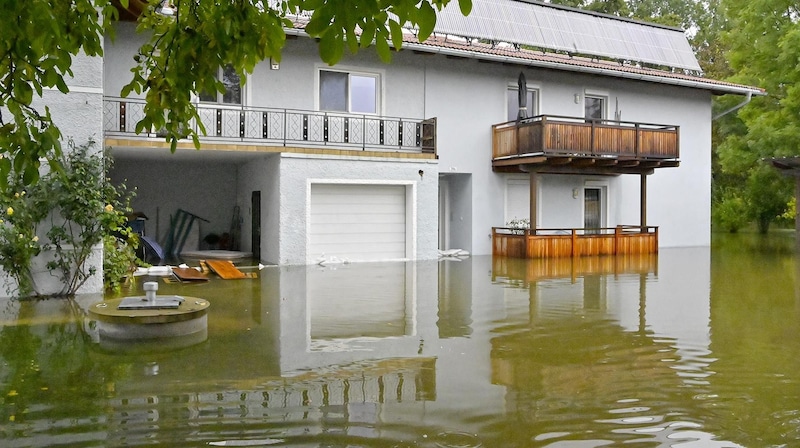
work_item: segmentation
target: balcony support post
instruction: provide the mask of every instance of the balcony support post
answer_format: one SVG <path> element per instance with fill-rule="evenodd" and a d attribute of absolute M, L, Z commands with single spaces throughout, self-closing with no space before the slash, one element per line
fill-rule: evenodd
<path fill-rule="evenodd" d="M 646 229 L 647 223 L 646 214 L 647 216 L 647 174 L 643 173 L 640 176 L 640 222 L 641 232 L 644 233 Z"/>
<path fill-rule="evenodd" d="M 529 177 L 530 177 L 529 181 L 530 185 L 529 190 L 529 228 L 532 236 L 536 234 L 537 218 L 538 180 L 538 176 L 536 171 L 531 171 Z"/>

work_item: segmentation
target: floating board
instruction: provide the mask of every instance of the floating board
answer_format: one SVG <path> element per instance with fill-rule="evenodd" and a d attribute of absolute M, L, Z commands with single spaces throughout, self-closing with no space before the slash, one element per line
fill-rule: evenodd
<path fill-rule="evenodd" d="M 219 276 L 224 279 L 240 279 L 249 277 L 234 266 L 233 262 L 226 260 L 206 260 L 205 262 L 210 269 Z"/>
<path fill-rule="evenodd" d="M 180 281 L 185 282 L 203 282 L 209 280 L 207 274 L 199 271 L 193 268 L 172 268 L 173 273 Z"/>

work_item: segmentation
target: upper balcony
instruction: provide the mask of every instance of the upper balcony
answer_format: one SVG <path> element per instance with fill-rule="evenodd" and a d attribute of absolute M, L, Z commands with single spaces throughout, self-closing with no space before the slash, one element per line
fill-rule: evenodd
<path fill-rule="evenodd" d="M 370 115 L 358 115 L 333 112 L 264 108 L 245 106 L 199 103 L 197 107 L 199 118 L 206 131 L 206 136 L 201 133 L 196 122 L 194 126 L 200 136 L 201 144 L 215 144 L 219 146 L 228 144 L 256 146 L 280 151 L 293 152 L 309 149 L 323 149 L 381 153 L 425 154 L 432 158 L 436 158 L 436 119 L 411 119 Z M 143 115 L 144 100 L 104 97 L 104 130 L 107 137 L 138 139 L 155 139 L 162 136 L 155 129 L 137 134 L 134 128 Z"/>
<path fill-rule="evenodd" d="M 493 170 L 507 172 L 531 172 L 621 174 L 629 173 L 646 174 L 659 167 L 674 167 L 679 165 L 679 126 L 605 120 L 594 120 L 572 117 L 541 115 L 525 119 L 493 125 Z"/>

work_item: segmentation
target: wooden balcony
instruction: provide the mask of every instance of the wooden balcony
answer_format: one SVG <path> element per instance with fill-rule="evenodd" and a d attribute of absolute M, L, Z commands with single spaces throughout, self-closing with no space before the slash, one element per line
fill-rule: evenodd
<path fill-rule="evenodd" d="M 679 165 L 679 126 L 605 120 L 588 120 L 581 118 L 545 115 L 493 125 L 493 170 L 503 172 L 532 172 L 618 174 L 650 174 L 656 167 L 675 167 Z"/>
<path fill-rule="evenodd" d="M 653 254 L 658 252 L 658 227 L 650 226 L 620 226 L 612 228 L 584 229 L 523 229 L 496 227 L 492 229 L 493 256 L 523 258 L 550 258 L 615 255 Z"/>
<path fill-rule="evenodd" d="M 436 155 L 436 117 L 427 120 L 369 115 L 347 114 L 333 112 L 266 108 L 217 104 L 199 103 L 197 107 L 199 120 L 192 125 L 198 131 L 202 143 L 213 142 L 219 144 L 229 143 L 278 148 L 327 148 L 341 150 L 416 153 Z M 103 114 L 105 135 L 120 138 L 146 139 L 160 137 L 158 130 L 148 130 L 137 134 L 135 130 L 136 124 L 143 116 L 144 100 L 105 97 Z M 198 124 L 202 124 L 207 132 L 203 136 Z"/>

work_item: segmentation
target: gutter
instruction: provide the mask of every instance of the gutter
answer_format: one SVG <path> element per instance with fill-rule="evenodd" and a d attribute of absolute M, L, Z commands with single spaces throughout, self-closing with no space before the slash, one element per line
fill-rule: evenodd
<path fill-rule="evenodd" d="M 747 92 L 745 100 L 739 104 L 734 106 L 723 112 L 713 116 L 712 121 L 716 120 L 743 107 L 748 104 L 751 100 L 752 96 L 752 92 Z"/>

